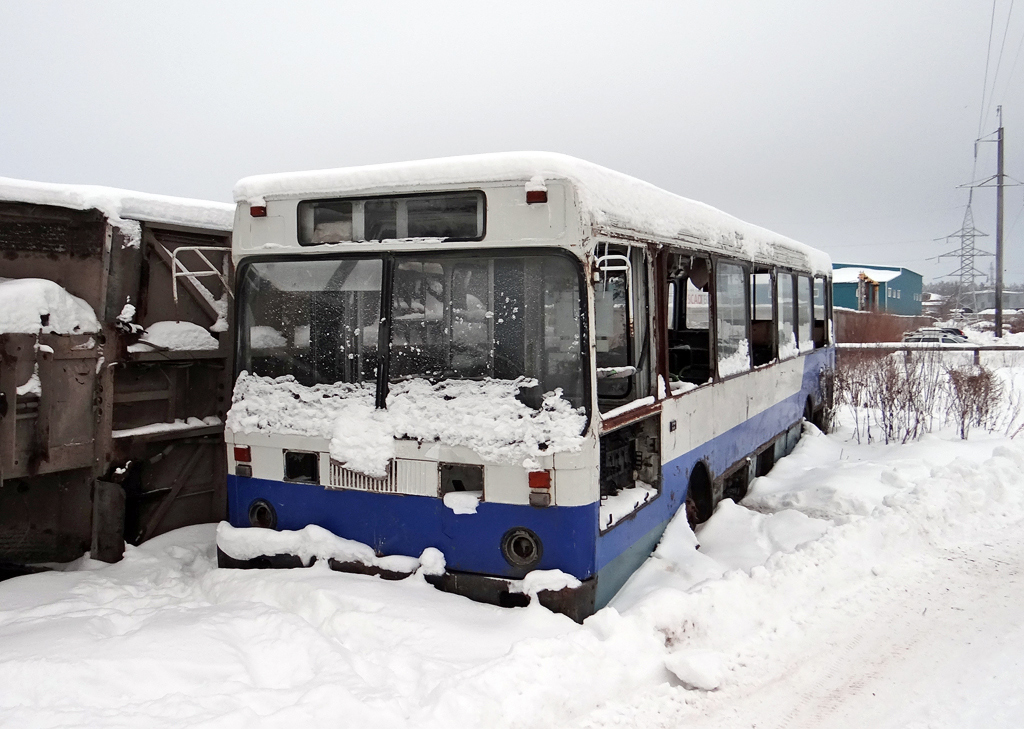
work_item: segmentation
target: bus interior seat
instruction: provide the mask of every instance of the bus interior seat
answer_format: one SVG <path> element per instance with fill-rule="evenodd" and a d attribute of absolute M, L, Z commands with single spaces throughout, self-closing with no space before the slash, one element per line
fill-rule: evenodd
<path fill-rule="evenodd" d="M 675 330 L 669 332 L 669 373 L 680 380 L 694 384 L 702 384 L 710 378 L 710 366 L 711 362 L 708 331 L 704 330 Z"/>
<path fill-rule="evenodd" d="M 773 320 L 753 320 L 751 324 L 751 348 L 754 367 L 770 363 L 774 358 L 773 325 Z"/>

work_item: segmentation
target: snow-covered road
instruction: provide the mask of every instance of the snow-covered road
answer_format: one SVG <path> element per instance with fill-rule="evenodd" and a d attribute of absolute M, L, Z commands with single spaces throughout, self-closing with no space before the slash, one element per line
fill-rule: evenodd
<path fill-rule="evenodd" d="M 949 549 L 943 553 L 899 561 L 853 593 L 817 610 L 794 647 L 797 655 L 772 667 L 770 674 L 752 678 L 750 684 L 722 693 L 704 705 L 701 713 L 687 715 L 686 727 L 782 729 L 854 728 L 893 729 L 949 727 L 1024 727 L 1024 542 L 1016 525 L 969 549 Z"/>
<path fill-rule="evenodd" d="M 234 571 L 214 568 L 212 526 L 187 528 L 130 549 L 124 562 L 108 566 L 83 559 L 70 570 L 0 582 L 0 727 L 245 727 L 613 727 L 1024 727 L 1024 579 L 1024 443 L 980 434 L 967 443 L 938 434 L 906 446 L 857 445 L 843 432 L 828 437 L 811 430 L 792 455 L 755 483 L 743 505 L 724 502 L 695 538 L 683 522 L 674 522 L 658 550 L 612 603 L 581 626 L 541 608 L 499 609 L 438 592 L 416 575 L 397 583 L 315 567 L 291 571 Z"/>

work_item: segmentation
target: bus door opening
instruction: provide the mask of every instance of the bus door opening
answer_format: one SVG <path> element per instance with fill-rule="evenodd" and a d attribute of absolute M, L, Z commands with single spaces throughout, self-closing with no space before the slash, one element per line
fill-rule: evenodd
<path fill-rule="evenodd" d="M 652 394 L 654 366 L 652 312 L 649 301 L 651 286 L 651 260 L 644 248 L 601 245 L 598 250 L 596 265 L 598 279 L 594 285 L 596 364 L 599 410 L 605 413 Z M 651 501 L 660 492 L 661 474 L 660 415 L 654 415 L 602 434 L 600 444 L 600 529 L 606 530 Z"/>

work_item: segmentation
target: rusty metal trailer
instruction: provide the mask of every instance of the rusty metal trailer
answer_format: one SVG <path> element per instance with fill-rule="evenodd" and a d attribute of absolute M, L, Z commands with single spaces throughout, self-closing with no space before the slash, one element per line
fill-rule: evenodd
<path fill-rule="evenodd" d="M 121 559 L 124 542 L 137 543 L 177 527 L 222 519 L 225 508 L 224 414 L 230 405 L 231 370 L 230 235 L 232 206 L 89 187 L 73 188 L 0 180 L 0 278 L 50 280 L 89 304 L 99 320 L 99 332 L 50 333 L 44 315 L 40 333 L 1 333 L 0 342 L 0 579 L 42 563 L 70 561 L 91 550 L 91 556 L 109 562 Z M 217 349 L 185 350 L 136 345 L 148 327 L 158 321 L 186 321 L 220 332 Z M 124 315 L 126 302 L 136 307 L 134 319 Z M 24 386 L 35 374 L 38 387 Z"/>

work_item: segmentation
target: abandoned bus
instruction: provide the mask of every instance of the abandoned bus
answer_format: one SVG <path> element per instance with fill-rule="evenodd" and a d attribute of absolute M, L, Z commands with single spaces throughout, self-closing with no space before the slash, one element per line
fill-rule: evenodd
<path fill-rule="evenodd" d="M 408 573 L 429 547 L 442 552 L 445 566 L 428 577 L 436 586 L 496 604 L 522 604 L 523 577 L 535 570 L 560 570 L 566 582 L 537 593 L 540 601 L 579 620 L 606 604 L 652 551 L 679 508 L 694 526 L 709 518 L 720 499 L 742 499 L 748 484 L 794 447 L 804 419 L 819 422 L 825 403 L 822 374 L 833 366 L 829 258 L 821 252 L 625 175 L 553 153 L 489 155 L 247 178 L 237 184 L 233 252 L 237 275 L 237 374 L 227 432 L 229 524 L 218 533 L 221 566 L 295 566 L 326 555 L 295 536 L 310 533 L 360 547 L 330 554 L 334 567 L 391 576 Z"/>

